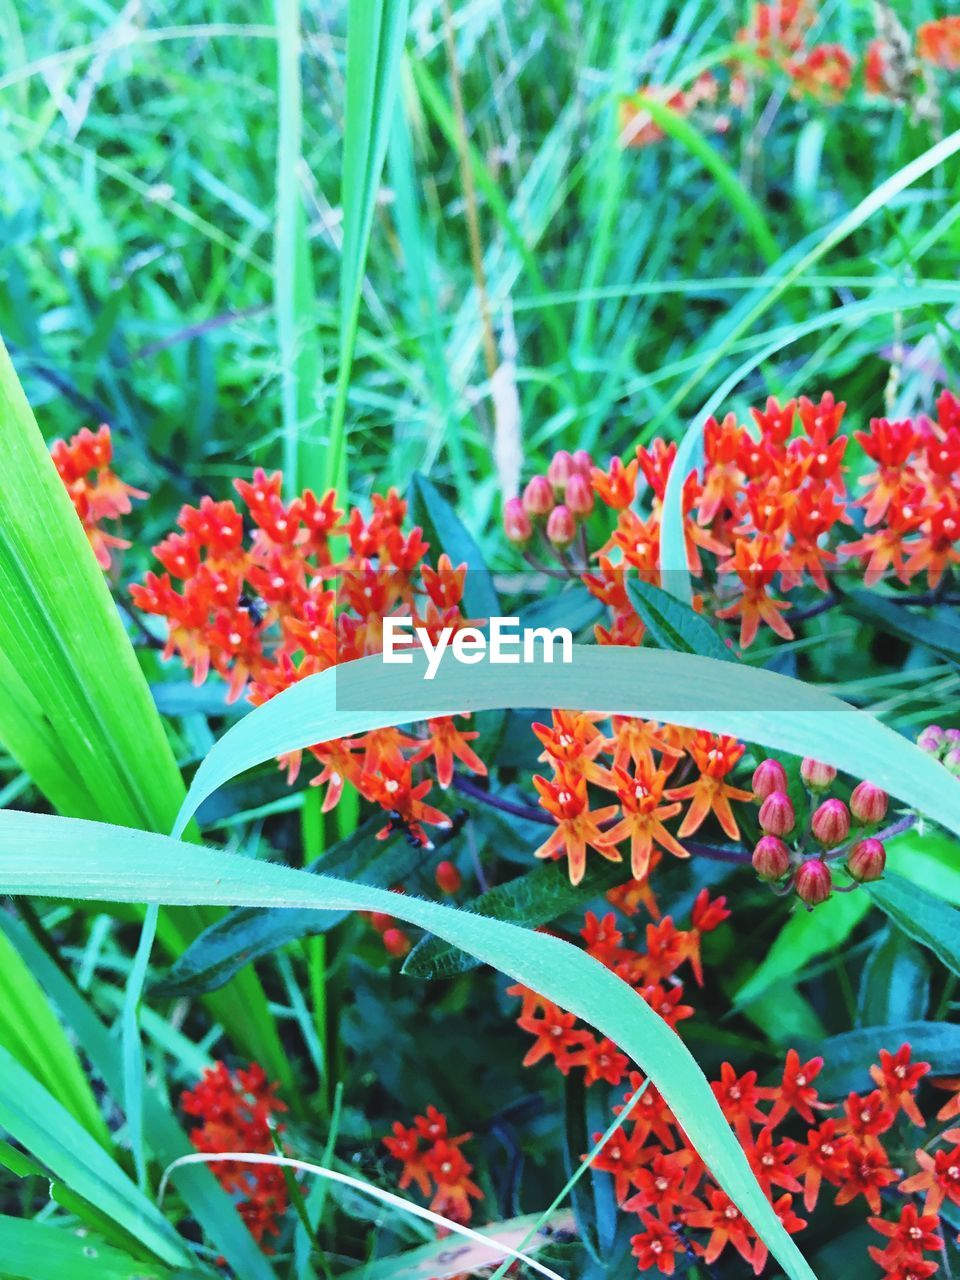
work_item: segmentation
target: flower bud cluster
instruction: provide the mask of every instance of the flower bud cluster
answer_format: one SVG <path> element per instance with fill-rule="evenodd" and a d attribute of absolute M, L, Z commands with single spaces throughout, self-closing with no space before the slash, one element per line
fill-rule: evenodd
<path fill-rule="evenodd" d="M 834 767 L 809 757 L 803 760 L 799 771 L 809 801 L 809 819 L 805 826 L 799 824 L 785 769 L 776 759 L 762 759 L 754 772 L 752 786 L 755 799 L 759 802 L 758 821 L 762 834 L 753 851 L 752 864 L 759 878 L 782 893 L 793 892 L 810 908 L 827 900 L 834 889 L 831 861 L 843 857 L 847 873 L 856 884 L 874 881 L 882 877 L 886 858 L 884 846 L 874 833 L 886 816 L 890 800 L 885 790 L 865 780 L 856 784 L 848 802 L 827 794 L 838 774 Z"/>
<path fill-rule="evenodd" d="M 539 528 L 552 550 L 564 551 L 575 541 L 580 523 L 590 515 L 594 508 L 595 500 L 591 478 L 592 462 L 589 454 L 583 449 L 572 454 L 566 450 L 560 450 L 553 456 L 545 475 L 539 473 L 526 484 L 521 497 L 510 499 L 504 506 L 503 521 L 506 538 L 517 546 L 525 547 Z"/>

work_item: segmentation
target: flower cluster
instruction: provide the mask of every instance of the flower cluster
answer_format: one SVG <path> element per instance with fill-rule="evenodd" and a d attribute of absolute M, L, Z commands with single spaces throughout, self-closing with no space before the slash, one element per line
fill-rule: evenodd
<path fill-rule="evenodd" d="M 712 1090 L 746 1153 L 757 1178 L 786 1229 L 795 1234 L 807 1225 L 797 1210 L 812 1214 L 828 1186 L 837 1207 L 863 1200 L 870 1224 L 884 1240 L 869 1253 L 889 1278 L 919 1280 L 938 1271 L 925 1255 L 942 1248 L 937 1215 L 945 1201 L 960 1206 L 960 1130 L 948 1128 L 918 1145 L 914 1130 L 927 1127 L 916 1096 L 930 1065 L 914 1061 L 906 1043 L 895 1054 L 882 1050 L 870 1073 L 873 1089 L 850 1093 L 842 1104 L 822 1100 L 815 1083 L 825 1063 L 819 1056 L 806 1061 L 790 1049 L 777 1084 L 761 1085 L 756 1071 L 738 1072 L 725 1062 Z M 670 1275 L 691 1254 L 711 1266 L 729 1247 L 760 1274 L 768 1257 L 766 1247 L 711 1176 L 658 1091 L 639 1074 L 612 1043 L 579 1026 L 573 1015 L 521 986 L 508 989 L 524 1001 L 518 1025 L 535 1039 L 523 1062 L 526 1067 L 548 1059 L 565 1075 L 573 1068 L 583 1069 L 586 1083 L 628 1084 L 624 1104 L 642 1090 L 630 1113 L 599 1150 L 593 1167 L 611 1175 L 620 1208 L 639 1219 L 631 1244 L 640 1270 Z M 672 1028 L 693 1014 L 674 975 L 686 961 L 701 983 L 700 937 L 728 916 L 723 899 L 711 902 L 703 890 L 694 908 L 692 930 L 678 930 L 669 918 L 647 927 L 645 948 L 628 947 L 612 913 L 601 919 L 589 913 L 581 934 L 587 952 L 631 984 Z M 946 1123 L 960 1115 L 960 1080 L 940 1081 L 953 1095 L 936 1117 Z M 893 1206 L 892 1216 L 882 1216 L 897 1190 L 908 1199 Z M 901 1167 L 902 1151 L 913 1151 L 914 1172 Z"/>
<path fill-rule="evenodd" d="M 960 729 L 952 728 L 944 729 L 938 725 L 929 725 L 918 736 L 917 745 L 925 752 L 934 756 L 953 776 L 960 777 Z"/>
<path fill-rule="evenodd" d="M 704 424 L 704 470 L 686 475 L 683 490 L 687 564 L 702 590 L 697 603 L 719 619 L 739 621 L 740 646 L 748 647 L 764 625 L 786 640 L 794 637 L 787 596 L 808 585 L 830 598 L 830 577 L 843 569 L 863 572 L 867 586 L 886 578 L 907 586 L 922 576 L 931 590 L 942 590 L 948 572 L 960 559 L 960 399 L 945 390 L 937 402 L 937 416 L 900 420 L 872 418 L 868 430 L 854 431 L 855 447 L 841 431 L 846 406 L 827 391 L 817 402 L 803 396 L 782 405 L 771 396 L 763 409 L 753 408 L 754 429 L 739 423 L 733 412 Z M 575 570 L 589 590 L 610 608 L 613 624 L 595 629 L 601 644 L 641 644 L 645 629 L 629 598 L 626 579 L 628 571 L 660 584 L 660 531 L 663 501 L 677 446 L 658 438 L 627 462 L 615 457 L 602 469 L 583 454 L 557 453 L 545 475 L 535 476 L 503 512 L 506 534 L 534 562 L 531 543 L 536 531 L 571 574 Z M 847 492 L 846 471 L 861 470 L 859 498 Z M 587 558 L 595 560 L 598 568 L 588 572 Z M 599 520 L 597 499 L 606 510 Z"/>
<path fill-rule="evenodd" d="M 442 554 L 434 567 L 424 559 L 429 548 L 417 526 L 404 533 L 407 504 L 395 491 L 375 496 L 369 518 L 355 507 L 345 519 L 332 490 L 319 499 L 310 491 L 285 502 L 280 472 L 268 475 L 258 468 L 251 481 L 234 481 L 248 517 L 231 501 L 203 497 L 198 507 L 183 506 L 175 531 L 153 549 L 164 570 L 131 587 L 135 606 L 168 620 L 167 657 L 176 652 L 201 684 L 212 668 L 227 681 L 232 700 L 244 692 L 258 706 L 305 677 L 382 650 L 385 617 L 411 617 L 434 638 L 445 627 L 456 631 L 469 624 L 460 609 L 467 566 L 456 567 Z M 417 766 L 430 762 L 441 789 L 450 785 L 455 759 L 472 772 L 485 775 L 487 769 L 470 745 L 478 733 L 464 729 L 454 716 L 428 721 L 426 736 L 415 738 L 389 728 L 308 748 L 321 770 L 311 781 L 325 787 L 324 812 L 336 806 L 347 784 L 391 815 L 380 837 L 402 828 L 410 840 L 429 847 L 423 824 L 449 827 L 447 816 L 425 801 L 432 779 L 418 776 Z M 291 782 L 301 767 L 302 751 L 284 759 Z"/>
<path fill-rule="evenodd" d="M 430 1208 L 436 1213 L 459 1224 L 467 1224 L 472 1216 L 473 1206 L 470 1201 L 482 1199 L 482 1190 L 469 1178 L 474 1168 L 465 1158 L 461 1148 L 473 1135 L 469 1133 L 454 1136 L 449 1133 L 447 1118 L 432 1105 L 427 1107 L 425 1115 L 416 1115 L 411 1126 L 406 1127 L 398 1121 L 392 1125 L 392 1134 L 382 1139 L 389 1153 L 403 1165 L 399 1185 L 402 1190 L 414 1183 L 425 1198 L 430 1199 Z"/>
<path fill-rule="evenodd" d="M 914 40 L 885 7 L 878 14 L 877 36 L 868 43 L 862 57 L 838 42 L 809 43 L 817 15 L 815 0 L 781 0 L 777 3 L 755 3 L 749 21 L 737 32 L 737 43 L 751 54 L 728 60 L 725 83 L 712 73 L 703 71 L 690 89 L 653 84 L 620 101 L 621 145 L 638 149 L 663 140 L 665 133 L 652 119 L 649 102 L 662 103 L 681 116 L 695 115 L 700 127 L 724 133 L 730 126 L 730 111 L 744 107 L 761 71 L 769 68 L 788 78 L 794 97 L 811 97 L 832 106 L 846 99 L 854 87 L 859 62 L 863 87 L 868 95 L 912 104 L 917 111 L 929 111 L 932 85 L 924 67 L 931 66 L 953 71 L 960 69 L 960 18 L 950 17 L 921 24 Z"/>
<path fill-rule="evenodd" d="M 103 424 L 95 433 L 84 427 L 67 441 L 57 439 L 51 446 L 51 457 L 75 508 L 99 563 L 104 570 L 111 569 L 112 549 L 126 549 L 130 543 L 100 527 L 104 520 L 114 521 L 131 512 L 131 498 L 146 498 L 147 494 L 124 483 L 112 469 L 112 444 L 110 428 Z"/>
<path fill-rule="evenodd" d="M 612 911 L 601 918 L 588 912 L 581 935 L 585 950 L 629 984 L 672 1028 L 695 1012 L 684 1000 L 684 987 L 675 975 L 682 966 L 688 964 L 698 984 L 702 985 L 701 943 L 704 935 L 716 929 L 730 915 L 723 897 L 711 900 L 707 890 L 701 890 L 693 906 L 690 930 L 677 929 L 670 916 L 646 927 L 645 946 L 642 950 L 627 946 Z M 630 1062 L 609 1039 L 598 1037 L 557 1005 L 523 986 L 512 986 L 507 993 L 523 999 L 517 1025 L 535 1040 L 522 1062 L 526 1067 L 548 1058 L 565 1076 L 573 1069 L 583 1069 L 586 1087 L 601 1081 L 618 1086 L 628 1075 Z"/>
<path fill-rule="evenodd" d="M 683 859 L 690 855 L 680 840 L 694 834 L 712 814 L 731 840 L 740 836 L 730 801 L 751 801 L 752 793 L 733 786 L 727 778 L 744 753 L 744 745 L 727 736 L 669 726 L 629 716 L 612 716 L 609 735 L 599 730 L 597 716 L 554 710 L 550 725 L 535 723 L 533 729 L 545 750 L 539 759 L 550 764 L 553 777 L 533 776 L 542 808 L 554 819 L 554 830 L 536 851 L 537 858 L 567 858 L 571 883 L 578 884 L 584 876 L 588 847 L 613 863 L 622 861 L 621 844 L 629 847 L 631 876 L 643 882 L 664 851 Z M 605 793 L 614 802 L 592 809 L 588 784 Z M 675 837 L 664 824 L 681 813 L 685 801 L 689 803 Z M 667 786 L 671 774 L 680 785 Z"/>
<path fill-rule="evenodd" d="M 835 768 L 806 757 L 801 764 L 801 776 L 806 788 L 811 810 L 807 824 L 798 824 L 795 809 L 787 791 L 787 775 L 782 765 L 774 759 L 761 760 L 753 776 L 753 791 L 760 803 L 759 824 L 763 833 L 752 854 L 752 863 L 760 878 L 785 893 L 793 890 L 809 908 L 818 905 L 831 896 L 834 880 L 830 862 L 840 860 L 854 885 L 875 881 L 882 877 L 886 861 L 885 846 L 875 833 L 888 812 L 889 798 L 886 792 L 865 780 L 855 786 L 847 804 L 840 797 L 824 795 L 836 778 Z M 851 840 L 851 824 L 857 829 Z"/>
<path fill-rule="evenodd" d="M 275 1118 L 287 1110 L 286 1105 L 276 1095 L 276 1085 L 269 1083 L 263 1070 L 256 1064 L 231 1074 L 222 1062 L 207 1070 L 194 1090 L 182 1093 L 181 1104 L 185 1113 L 200 1120 L 201 1124 L 190 1131 L 190 1139 L 198 1151 L 210 1154 L 225 1152 L 275 1155 L 277 1136 L 284 1128 Z M 279 1166 L 248 1164 L 226 1160 L 213 1162 L 210 1167 L 223 1188 L 237 1199 L 238 1212 L 256 1241 L 263 1244 L 265 1236 L 279 1235 L 279 1222 L 288 1208 L 288 1196 L 283 1171 Z"/>

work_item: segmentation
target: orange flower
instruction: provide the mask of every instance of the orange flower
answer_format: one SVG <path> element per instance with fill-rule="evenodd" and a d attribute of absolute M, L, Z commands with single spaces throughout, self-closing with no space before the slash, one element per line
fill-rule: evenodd
<path fill-rule="evenodd" d="M 623 812 L 623 819 L 605 834 L 603 841 L 608 846 L 614 846 L 629 838 L 631 855 L 631 871 L 634 879 L 641 880 L 647 875 L 654 844 L 680 858 L 686 858 L 690 855 L 677 840 L 668 832 L 663 823 L 681 811 L 680 803 L 661 804 L 667 774 L 638 764 L 633 777 L 624 769 L 614 766 L 610 776 Z"/>
<path fill-rule="evenodd" d="M 575 885 L 581 882 L 585 872 L 587 847 L 593 848 L 609 861 L 618 862 L 622 860 L 618 851 L 608 845 L 601 825 L 617 813 L 616 805 L 590 811 L 585 778 L 570 778 L 561 772 L 553 782 L 535 774 L 533 781 L 540 795 L 540 804 L 557 819 L 557 828 L 535 852 L 537 858 L 556 858 L 566 853 L 571 883 Z"/>
<path fill-rule="evenodd" d="M 746 648 L 753 642 L 761 622 L 765 622 L 783 639 L 793 639 L 793 631 L 781 614 L 790 607 L 786 602 L 773 599 L 767 590 L 784 561 L 783 553 L 769 535 L 763 534 L 749 541 L 742 538 L 737 540 L 733 556 L 719 568 L 722 573 L 735 572 L 743 588 L 743 594 L 734 603 L 716 611 L 716 617 L 723 619 L 737 617 L 741 618 L 740 646 Z"/>
<path fill-rule="evenodd" d="M 677 835 L 682 839 L 696 832 L 712 811 L 715 815 L 724 831 L 733 840 L 739 839 L 739 829 L 730 805 L 730 800 L 747 801 L 752 800 L 752 793 L 732 786 L 723 780 L 741 758 L 745 749 L 743 745 L 727 735 L 714 735 L 705 731 L 698 731 L 689 749 L 701 776 L 695 782 L 666 792 L 669 800 L 692 800 L 692 802 Z"/>
<path fill-rule="evenodd" d="M 436 765 L 437 780 L 442 790 L 447 789 L 452 783 L 455 758 L 473 773 L 482 776 L 487 776 L 487 767 L 469 744 L 480 736 L 479 731 L 463 731 L 457 725 L 453 716 L 430 719 L 427 723 L 428 738 L 409 759 L 409 763 L 414 764 L 433 757 Z"/>
<path fill-rule="evenodd" d="M 917 48 L 919 57 L 940 67 L 950 70 L 960 69 L 960 14 L 921 24 L 917 31 Z"/>

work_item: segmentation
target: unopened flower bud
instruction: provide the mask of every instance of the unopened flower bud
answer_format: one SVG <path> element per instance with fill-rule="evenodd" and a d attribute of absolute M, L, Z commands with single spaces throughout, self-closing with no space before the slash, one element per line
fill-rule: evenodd
<path fill-rule="evenodd" d="M 439 863 L 435 870 L 435 878 L 438 888 L 445 894 L 449 895 L 458 892 L 462 885 L 462 878 L 456 866 L 447 859 Z"/>
<path fill-rule="evenodd" d="M 943 759 L 943 764 L 948 771 L 955 776 L 960 777 L 960 748 L 953 748 L 947 752 Z"/>
<path fill-rule="evenodd" d="M 837 771 L 834 767 L 805 756 L 801 765 L 801 777 L 808 788 L 813 791 L 823 791 L 831 784 L 836 777 Z"/>
<path fill-rule="evenodd" d="M 868 781 L 861 781 L 853 790 L 850 801 L 850 809 L 854 817 L 860 822 L 871 825 L 881 822 L 886 815 L 889 804 L 889 798 L 886 792 Z"/>
<path fill-rule="evenodd" d="M 960 746 L 960 729 L 952 728 L 948 728 L 944 734 L 946 745 L 951 748 Z"/>
<path fill-rule="evenodd" d="M 403 931 L 396 927 L 392 927 L 384 931 L 382 938 L 383 944 L 387 952 L 394 957 L 402 957 L 408 954 L 412 946 L 410 939 Z"/>
<path fill-rule="evenodd" d="M 824 847 L 833 847 L 847 838 L 850 830 L 850 816 L 846 805 L 838 798 L 831 798 L 822 802 L 813 815 L 810 827 L 814 836 Z"/>
<path fill-rule="evenodd" d="M 504 507 L 503 522 L 505 535 L 510 542 L 519 545 L 525 544 L 532 537 L 533 529 L 530 517 L 526 511 L 520 498 L 513 498 L 508 500 Z"/>
<path fill-rule="evenodd" d="M 530 517 L 541 517 L 549 514 L 554 505 L 554 497 L 552 487 L 546 477 L 538 475 L 530 480 L 524 490 L 522 497 L 522 504 L 525 511 Z"/>
<path fill-rule="evenodd" d="M 921 750 L 938 756 L 945 745 L 946 737 L 943 729 L 937 725 L 929 725 L 918 736 L 917 744 Z"/>
<path fill-rule="evenodd" d="M 784 791 L 773 791 L 764 800 L 760 808 L 758 818 L 761 829 L 767 834 L 780 837 L 788 834 L 793 830 L 795 823 L 795 810 L 789 797 Z"/>
<path fill-rule="evenodd" d="M 876 881 L 882 877 L 886 861 L 885 847 L 881 841 L 872 837 L 867 837 L 860 840 L 852 847 L 847 855 L 846 864 L 851 877 L 861 883 Z"/>
<path fill-rule="evenodd" d="M 394 917 L 386 913 L 378 912 L 371 912 L 369 916 L 370 923 L 377 932 L 381 934 L 394 925 Z"/>
<path fill-rule="evenodd" d="M 560 450 L 552 458 L 547 471 L 547 478 L 558 499 L 562 496 L 568 480 L 575 469 L 573 458 L 567 450 Z"/>
<path fill-rule="evenodd" d="M 787 873 L 790 867 L 790 853 L 784 842 L 778 837 L 771 835 L 764 835 L 758 842 L 752 854 L 752 866 L 761 880 L 772 882 L 782 879 Z"/>
<path fill-rule="evenodd" d="M 588 478 L 578 472 L 574 472 L 568 480 L 565 489 L 565 505 L 577 516 L 587 516 L 594 508 L 594 496 L 592 486 Z"/>
<path fill-rule="evenodd" d="M 590 455 L 585 449 L 577 449 L 572 456 L 573 465 L 576 471 L 581 474 L 589 481 L 592 469 L 592 460 Z"/>
<path fill-rule="evenodd" d="M 553 546 L 563 549 L 571 545 L 576 535 L 576 521 L 568 508 L 562 504 L 555 507 L 549 515 L 546 530 L 547 537 Z"/>
<path fill-rule="evenodd" d="M 786 772 L 783 767 L 777 760 L 767 758 L 761 761 L 753 773 L 752 788 L 755 797 L 762 801 L 774 792 L 787 793 L 788 783 Z"/>
<path fill-rule="evenodd" d="M 820 858 L 808 858 L 798 867 L 794 881 L 794 887 L 798 896 L 807 906 L 812 907 L 820 904 L 829 898 L 832 890 L 832 877 L 829 867 Z"/>

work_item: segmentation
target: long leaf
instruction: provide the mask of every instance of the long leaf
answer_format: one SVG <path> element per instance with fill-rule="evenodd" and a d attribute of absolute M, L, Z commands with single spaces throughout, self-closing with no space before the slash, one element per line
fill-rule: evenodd
<path fill-rule="evenodd" d="M 350 0 L 348 17 L 346 108 L 342 185 L 343 233 L 341 272 L 339 367 L 331 419 L 326 474 L 327 485 L 340 484 L 345 456 L 344 423 L 348 388 L 356 342 L 362 289 L 376 202 L 390 133 L 409 9 L 409 0 Z"/>
<path fill-rule="evenodd" d="M 168 739 L 120 617 L 4 347 L 0 341 L 0 450 L 6 468 L 0 489 L 0 738 L 59 810 L 69 815 L 104 818 L 129 826 L 168 831 L 185 791 Z M 289 1068 L 255 973 L 244 974 L 237 988 L 215 996 L 214 1012 L 234 1039 L 267 1063 L 274 1074 L 289 1079 Z M 171 950 L 178 951 L 212 919 L 190 908 L 161 921 L 161 936 Z"/>
<path fill-rule="evenodd" d="M 638 649 L 573 646 L 571 664 L 466 666 L 442 662 L 434 680 L 425 682 L 425 655 L 411 652 L 411 665 L 394 666 L 375 655 L 306 679 L 240 720 L 218 741 L 197 770 L 174 830 L 179 835 L 203 800 L 241 771 L 302 746 L 393 724 L 456 713 L 500 708 L 553 707 L 643 715 L 691 727 L 706 728 L 797 755 L 812 755 L 858 777 L 866 777 L 951 830 L 960 834 L 960 788 L 947 785 L 939 763 L 875 718 L 814 687 L 775 673 L 689 654 Z"/>
<path fill-rule="evenodd" d="M 718 1181 L 763 1238 L 791 1280 L 814 1280 L 813 1274 L 761 1190 L 703 1074 L 681 1040 L 630 986 L 581 950 L 561 940 L 422 900 L 206 848 L 198 859 L 196 847 L 170 838 L 97 823 L 9 811 L 0 814 L 0 891 L 82 899 L 160 903 L 197 902 L 222 905 L 384 911 L 453 942 L 581 1017 L 620 1045 L 652 1079 Z"/>
<path fill-rule="evenodd" d="M 960 911 L 896 875 L 887 875 L 884 879 L 871 885 L 870 894 L 875 903 L 884 911 L 902 932 L 934 953 L 941 962 L 955 974 L 960 976 Z M 948 785 L 952 790 L 955 784 L 951 781 Z"/>
<path fill-rule="evenodd" d="M 12 944 L 63 1015 L 83 1046 L 92 1066 L 116 1101 L 122 1097 L 122 1066 L 116 1040 L 69 978 L 24 927 L 5 913 L 0 913 L 0 931 Z M 173 1178 L 187 1208 L 240 1278 L 247 1280 L 272 1280 L 274 1274 L 269 1263 L 246 1228 L 228 1194 L 222 1190 L 211 1171 L 201 1165 L 180 1169 Z M 165 1166 L 193 1149 L 167 1106 L 155 1092 L 148 1092 L 144 1101 L 144 1133 L 150 1149 L 158 1163 Z"/>
<path fill-rule="evenodd" d="M 156 1208 L 125 1176 L 117 1164 L 49 1093 L 4 1048 L 0 1046 L 0 1126 L 70 1189 L 90 1202 L 133 1235 L 161 1260 L 177 1266 L 189 1266 L 193 1259 L 178 1235 Z M 62 824 L 79 820 L 59 819 Z"/>
<path fill-rule="evenodd" d="M 17 1280 L 176 1280 L 199 1279 L 204 1273 L 193 1271 L 172 1272 L 166 1268 L 138 1261 L 86 1234 L 50 1223 L 0 1216 L 0 1275 Z"/>
<path fill-rule="evenodd" d="M 0 1042 L 107 1151 L 111 1149 L 110 1135 L 79 1060 L 35 977 L 7 938 L 0 934 Z"/>

